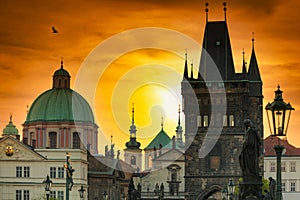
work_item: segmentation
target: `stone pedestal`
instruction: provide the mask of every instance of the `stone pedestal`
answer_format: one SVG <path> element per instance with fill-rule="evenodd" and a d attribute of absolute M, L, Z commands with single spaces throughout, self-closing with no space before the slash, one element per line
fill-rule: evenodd
<path fill-rule="evenodd" d="M 240 183 L 239 200 L 261 200 L 262 198 L 262 194 L 261 190 L 262 184 L 262 178 L 260 177 L 244 177 L 242 183 Z"/>

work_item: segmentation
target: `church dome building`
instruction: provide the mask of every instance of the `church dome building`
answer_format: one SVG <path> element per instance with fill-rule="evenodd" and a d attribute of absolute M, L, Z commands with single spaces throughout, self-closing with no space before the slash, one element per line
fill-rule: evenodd
<path fill-rule="evenodd" d="M 92 110 L 88 103 L 81 95 L 70 88 L 70 79 L 71 77 L 68 72 L 63 67 L 63 63 L 62 61 L 60 69 L 56 70 L 53 76 L 53 84 L 52 88 L 46 91 L 37 97 L 32 104 L 28 112 L 26 120 L 23 125 L 23 142 L 36 148 L 51 148 L 74 149 L 87 148 L 93 154 L 98 153 L 97 141 L 98 127 L 95 123 Z"/>

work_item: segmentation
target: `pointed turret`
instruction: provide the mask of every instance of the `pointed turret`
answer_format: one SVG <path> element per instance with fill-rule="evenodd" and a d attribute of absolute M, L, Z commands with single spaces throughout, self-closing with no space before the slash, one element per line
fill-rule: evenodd
<path fill-rule="evenodd" d="M 250 83 L 249 91 L 249 95 L 252 96 L 262 96 L 262 82 L 259 69 L 257 62 L 257 61 L 254 48 L 254 37 L 253 35 L 252 42 L 252 50 L 249 67 L 248 70 L 248 79 Z"/>
<path fill-rule="evenodd" d="M 233 80 L 234 78 L 235 72 L 231 46 L 230 41 L 226 20 L 224 21 L 210 21 L 206 23 L 203 42 L 203 49 L 206 51 L 202 51 L 200 62 L 199 71 L 202 77 L 198 77 L 199 79 L 203 78 L 204 80 L 213 81 L 218 79 L 214 76 L 215 72 L 214 67 L 211 65 L 216 65 L 220 73 L 223 80 Z M 226 12 L 227 8 L 224 6 L 225 15 L 226 17 Z"/>
<path fill-rule="evenodd" d="M 184 79 L 187 80 L 189 79 L 188 70 L 187 57 L 187 51 L 185 54 L 185 60 L 184 73 Z"/>
<path fill-rule="evenodd" d="M 243 48 L 243 61 L 242 70 L 242 74 L 244 79 L 247 79 L 247 70 L 246 65 L 247 63 L 245 59 L 245 52 Z"/>
<path fill-rule="evenodd" d="M 250 61 L 248 75 L 249 81 L 261 81 L 260 72 L 258 66 L 256 57 L 254 47 L 254 38 L 252 38 L 252 51 Z"/>
<path fill-rule="evenodd" d="M 136 127 L 134 123 L 134 104 L 132 104 L 132 122 L 129 130 L 130 132 L 130 141 L 126 143 L 127 150 L 128 149 L 139 149 L 140 145 L 141 145 L 139 141 L 138 143 L 136 140 L 136 131 L 137 133 Z"/>

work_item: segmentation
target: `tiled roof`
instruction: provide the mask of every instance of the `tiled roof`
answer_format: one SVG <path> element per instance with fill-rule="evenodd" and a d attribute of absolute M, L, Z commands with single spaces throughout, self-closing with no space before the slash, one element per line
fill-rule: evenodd
<path fill-rule="evenodd" d="M 276 156 L 275 149 L 274 151 L 274 146 L 280 144 L 284 146 L 285 150 L 283 151 L 283 155 L 286 156 L 300 156 L 300 148 L 298 148 L 290 144 L 287 140 L 283 140 L 277 137 L 273 136 L 268 136 L 264 141 L 264 156 Z"/>

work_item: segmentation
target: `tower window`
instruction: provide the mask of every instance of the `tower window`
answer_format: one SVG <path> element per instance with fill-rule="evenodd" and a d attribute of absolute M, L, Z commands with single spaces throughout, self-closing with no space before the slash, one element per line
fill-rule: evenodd
<path fill-rule="evenodd" d="M 78 132 L 74 132 L 73 135 L 73 149 L 80 149 L 80 140 L 79 133 Z"/>
<path fill-rule="evenodd" d="M 131 156 L 131 162 L 130 160 L 131 165 L 136 165 L 136 157 L 135 156 Z"/>
<path fill-rule="evenodd" d="M 209 121 L 208 115 L 204 115 L 203 118 L 203 127 L 208 127 Z"/>
<path fill-rule="evenodd" d="M 220 156 L 210 156 L 210 169 L 220 169 Z"/>
<path fill-rule="evenodd" d="M 50 132 L 49 135 L 50 143 L 49 147 L 50 145 L 50 148 L 57 148 L 57 133 L 55 132 Z"/>
<path fill-rule="evenodd" d="M 229 115 L 229 126 L 233 127 L 234 125 L 235 127 L 234 116 L 234 115 Z"/>

